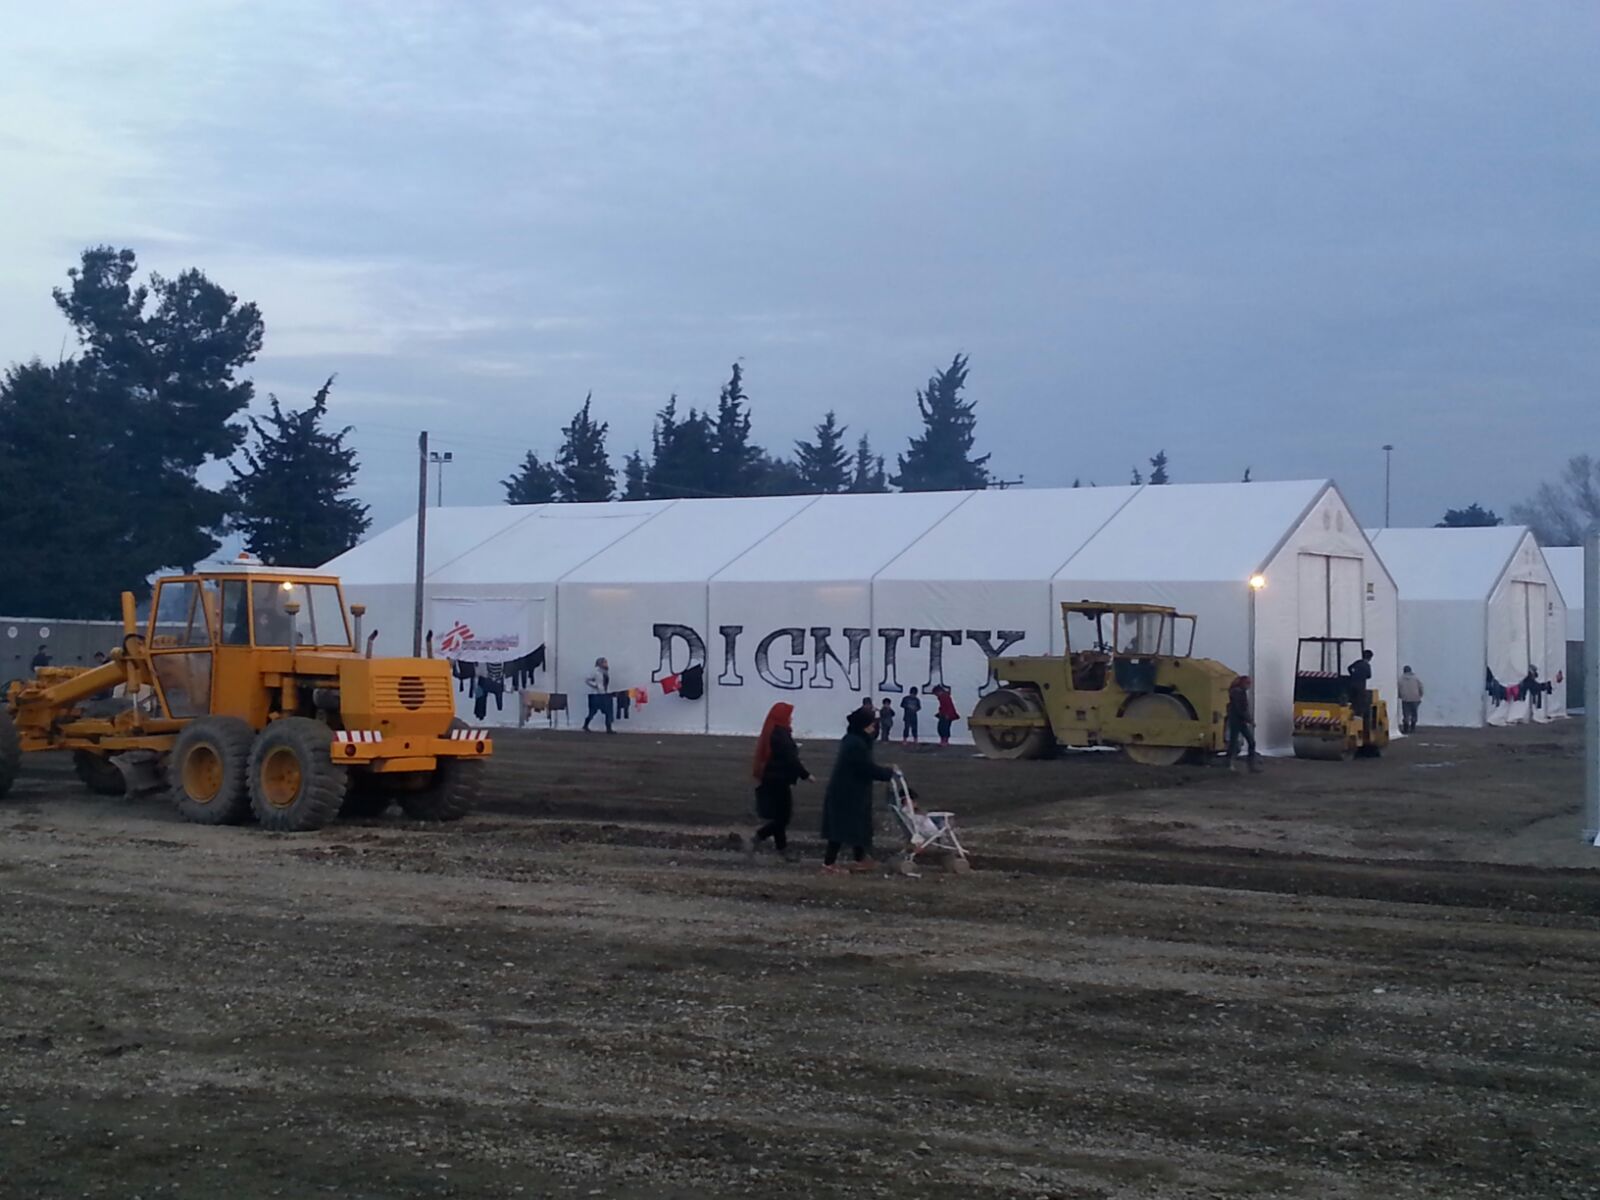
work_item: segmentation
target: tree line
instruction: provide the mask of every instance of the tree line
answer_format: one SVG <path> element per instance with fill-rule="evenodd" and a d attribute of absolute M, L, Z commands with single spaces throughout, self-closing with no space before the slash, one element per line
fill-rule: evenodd
<path fill-rule="evenodd" d="M 231 533 L 268 564 L 320 564 L 354 545 L 370 527 L 368 507 L 352 495 L 360 467 L 346 427 L 329 425 L 332 372 L 304 408 L 286 407 L 269 394 L 265 413 L 250 415 L 256 389 L 245 373 L 261 351 L 266 327 L 260 311 L 191 267 L 171 279 L 152 272 L 143 281 L 132 249 L 88 248 L 52 297 L 76 339 L 75 351 L 52 365 L 38 358 L 10 365 L 0 377 L 0 543 L 8 551 L 0 576 L 0 611 L 18 616 L 113 617 L 121 590 L 148 595 L 148 578 L 163 570 L 191 568 L 213 556 Z M 987 455 L 976 453 L 976 403 L 967 393 L 969 359 L 958 353 L 915 393 L 920 427 L 889 467 L 864 430 L 855 433 L 830 409 L 807 437 L 776 454 L 758 444 L 742 365 L 734 362 L 713 406 L 684 408 L 673 394 L 655 415 L 649 443 L 623 455 L 619 472 L 608 447 L 610 425 L 596 415 L 592 394 L 561 429 L 559 449 L 547 462 L 531 449 L 503 484 L 507 503 L 982 489 L 996 484 Z M 1600 518 L 1600 461 L 1581 455 L 1510 514 L 1548 545 L 1574 545 Z M 1131 472 L 1132 483 L 1167 484 L 1171 467 L 1164 448 Z M 1447 513 L 1442 525 L 1498 524 L 1497 513 L 1474 505 Z M 200 472 L 226 463 L 226 482 L 208 487 Z"/>

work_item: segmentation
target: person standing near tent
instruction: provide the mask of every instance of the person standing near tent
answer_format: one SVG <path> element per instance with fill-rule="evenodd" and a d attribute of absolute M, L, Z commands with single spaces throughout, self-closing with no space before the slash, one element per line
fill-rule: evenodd
<path fill-rule="evenodd" d="M 1363 650 L 1362 656 L 1349 666 L 1348 671 L 1351 703 L 1361 717 L 1364 731 L 1370 736 L 1371 730 L 1371 718 L 1370 683 L 1372 671 L 1373 650 Z"/>
<path fill-rule="evenodd" d="M 938 698 L 938 705 L 936 713 L 937 730 L 941 746 L 948 746 L 953 724 L 960 716 L 949 687 L 942 684 L 935 687 L 934 691 Z"/>
<path fill-rule="evenodd" d="M 874 869 L 877 865 L 871 856 L 873 825 L 872 793 L 874 783 L 887 781 L 895 775 L 892 767 L 878 765 L 873 758 L 873 746 L 878 730 L 876 717 L 859 709 L 849 714 L 847 733 L 841 740 L 824 799 L 821 833 L 826 843 L 823 873 L 840 874 L 847 870 L 836 863 L 842 845 L 853 847 L 853 865 L 847 869 L 861 871 Z"/>
<path fill-rule="evenodd" d="M 1251 773 L 1260 773 L 1250 692 L 1252 682 L 1249 676 L 1237 676 L 1229 688 L 1226 714 L 1227 764 L 1230 771 L 1238 771 L 1237 758 L 1240 739 L 1244 740 L 1248 749 L 1248 766 Z"/>
<path fill-rule="evenodd" d="M 792 733 L 793 705 L 781 702 L 773 705 L 768 713 L 756 746 L 752 768 L 755 787 L 757 815 L 764 822 L 749 840 L 746 848 L 751 854 L 770 836 L 776 851 L 786 859 L 794 861 L 787 845 L 787 829 L 792 817 L 793 804 L 792 789 L 794 784 L 812 778 L 800 758 Z"/>
<path fill-rule="evenodd" d="M 608 660 L 603 656 L 596 659 L 593 672 L 586 677 L 585 683 L 588 693 L 588 710 L 582 728 L 587 732 L 595 715 L 603 715 L 606 733 L 613 733 L 613 699 L 611 692 Z"/>
<path fill-rule="evenodd" d="M 1414 732 L 1418 724 L 1420 705 L 1425 693 L 1422 681 L 1414 674 L 1411 665 L 1403 666 L 1402 675 L 1398 682 L 1398 694 L 1402 709 L 1401 733 L 1406 734 Z"/>
<path fill-rule="evenodd" d="M 908 694 L 901 702 L 903 732 L 902 741 L 906 743 L 914 743 L 918 741 L 918 732 L 919 716 L 922 704 L 917 687 L 913 686 Z"/>
<path fill-rule="evenodd" d="M 878 724 L 880 741 L 888 742 L 891 738 L 895 717 L 891 700 L 886 697 L 882 702 L 882 706 L 876 715 L 876 720 Z"/>

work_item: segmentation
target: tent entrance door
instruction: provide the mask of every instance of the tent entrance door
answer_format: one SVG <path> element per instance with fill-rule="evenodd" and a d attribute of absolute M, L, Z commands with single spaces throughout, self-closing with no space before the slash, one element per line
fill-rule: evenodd
<path fill-rule="evenodd" d="M 1524 626 L 1523 640 L 1526 648 L 1526 660 L 1528 665 L 1537 669 L 1541 680 L 1545 679 L 1550 672 L 1547 657 L 1547 632 L 1545 586 L 1539 583 L 1522 583 L 1517 585 L 1523 592 L 1522 614 Z"/>
<path fill-rule="evenodd" d="M 1364 639 L 1364 564 L 1363 559 L 1308 553 L 1298 555 L 1299 637 Z"/>

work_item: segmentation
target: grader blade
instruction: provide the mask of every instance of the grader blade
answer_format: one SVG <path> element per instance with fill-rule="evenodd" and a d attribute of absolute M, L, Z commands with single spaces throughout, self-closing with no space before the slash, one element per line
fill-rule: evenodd
<path fill-rule="evenodd" d="M 166 780 L 161 769 L 160 755 L 148 750 L 136 750 L 113 756 L 110 761 L 122 775 L 125 785 L 125 794 L 130 797 L 159 790 L 166 786 Z"/>

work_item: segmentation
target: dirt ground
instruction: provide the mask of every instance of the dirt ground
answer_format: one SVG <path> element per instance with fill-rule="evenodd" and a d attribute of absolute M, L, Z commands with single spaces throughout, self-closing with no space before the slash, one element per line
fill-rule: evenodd
<path fill-rule="evenodd" d="M 484 812 L 452 827 L 422 827 L 396 815 L 291 837 L 181 824 L 164 804 L 91 798 L 58 761 L 33 763 L 0 815 L 0 1197 L 804 1196 L 1031 1197 L 1572 1197 L 1600 1195 L 1593 1150 L 1600 1095 L 1600 852 L 1578 842 L 1579 727 L 1569 723 L 1514 731 L 1424 732 L 1373 763 L 1272 762 L 1259 778 L 1200 768 L 1139 769 L 1099 754 L 1041 763 L 984 763 L 966 751 L 892 750 L 929 802 L 957 811 L 977 869 L 966 875 L 821 877 L 814 834 L 820 786 L 799 793 L 800 865 L 741 854 L 729 832 L 747 827 L 746 741 L 544 733 L 502 737 Z M 832 747 L 813 744 L 810 765 L 824 770 Z"/>

